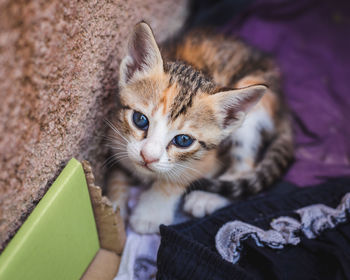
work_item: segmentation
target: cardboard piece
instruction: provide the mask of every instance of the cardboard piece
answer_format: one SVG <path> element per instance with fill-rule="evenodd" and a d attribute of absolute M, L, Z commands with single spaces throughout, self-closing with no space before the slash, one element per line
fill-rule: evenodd
<path fill-rule="evenodd" d="M 102 196 L 102 189 L 94 184 L 94 176 L 90 165 L 88 161 L 82 161 L 83 166 L 85 173 L 87 181 L 94 213 L 96 223 L 101 247 L 102 248 L 112 251 L 119 255 L 122 253 L 126 240 L 126 236 L 124 222 L 119 213 L 119 209 L 113 210 L 112 204 L 106 196 Z"/>
<path fill-rule="evenodd" d="M 101 248 L 96 256 L 86 271 L 82 279 L 89 279 L 110 280 L 114 278 L 118 271 L 121 256 L 126 240 L 126 235 L 124 222 L 119 213 L 119 209 L 113 210 L 112 204 L 107 197 L 102 196 L 102 191 L 100 187 L 96 186 L 90 163 L 87 161 L 82 161 L 83 166 L 88 186 L 96 224 Z"/>
<path fill-rule="evenodd" d="M 119 266 L 121 257 L 115 253 L 104 249 L 100 249 L 97 253 L 94 259 L 84 274 L 81 280 L 112 280 L 116 276 Z"/>

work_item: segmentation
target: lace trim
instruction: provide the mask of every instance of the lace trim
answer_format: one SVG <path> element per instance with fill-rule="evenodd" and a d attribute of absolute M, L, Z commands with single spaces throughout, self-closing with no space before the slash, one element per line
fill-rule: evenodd
<path fill-rule="evenodd" d="M 240 257 L 240 254 L 243 249 L 241 242 L 249 238 L 253 239 L 257 246 L 262 247 L 266 246 L 275 249 L 282 249 L 286 245 L 297 245 L 300 241 L 298 235 L 303 234 L 310 239 L 315 238 L 323 231 L 327 229 L 333 228 L 340 223 L 345 222 L 350 211 L 350 193 L 347 193 L 342 199 L 340 204 L 335 209 L 322 204 L 317 204 L 304 207 L 295 211 L 300 217 L 300 221 L 290 217 L 280 217 L 273 220 L 270 224 L 271 229 L 265 230 L 241 221 L 236 221 L 228 222 L 220 228 L 216 236 L 216 247 L 221 256 L 226 260 L 233 263 L 237 263 Z"/>

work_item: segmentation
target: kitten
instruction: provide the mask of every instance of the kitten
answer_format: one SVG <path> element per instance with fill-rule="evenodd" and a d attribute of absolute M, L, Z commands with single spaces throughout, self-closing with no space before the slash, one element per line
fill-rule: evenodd
<path fill-rule="evenodd" d="M 128 53 L 121 63 L 118 101 L 120 106 L 113 126 L 113 146 L 122 166 L 137 177 L 150 180 L 152 186 L 141 195 L 139 203 L 129 219 L 134 230 L 140 233 L 149 233 L 158 232 L 160 224 L 169 224 L 173 221 L 174 210 L 181 197 L 192 186 L 201 188 L 188 193 L 185 198 L 184 210 L 196 217 L 202 217 L 228 204 L 232 199 L 257 193 L 270 186 L 281 177 L 293 156 L 293 144 L 289 116 L 281 96 L 280 79 L 278 70 L 272 61 L 241 41 L 205 31 L 196 30 L 185 35 L 175 43 L 165 44 L 161 53 L 151 29 L 144 21 L 135 26 L 128 44 Z M 116 176 L 112 178 L 110 193 L 127 188 L 129 176 Z M 125 205 L 125 195 L 117 195 L 119 205 L 123 209 Z"/>

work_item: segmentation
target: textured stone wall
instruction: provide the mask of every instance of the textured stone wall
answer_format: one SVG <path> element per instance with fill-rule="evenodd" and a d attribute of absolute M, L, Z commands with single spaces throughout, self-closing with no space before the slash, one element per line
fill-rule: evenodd
<path fill-rule="evenodd" d="M 124 53 L 126 39 L 133 25 L 142 19 L 148 21 L 154 29 L 157 39 L 162 40 L 181 26 L 185 17 L 186 0 L 128 0 L 71 1 L 67 0 L 42 0 L 32 1 L 0 0 L 0 236 L 0 251 L 16 231 L 56 177 L 71 157 L 90 160 L 99 181 L 103 175 L 102 164 L 105 158 L 105 149 L 101 142 L 107 130 L 103 120 L 113 110 L 113 96 L 117 91 L 118 68 L 120 59 Z"/>

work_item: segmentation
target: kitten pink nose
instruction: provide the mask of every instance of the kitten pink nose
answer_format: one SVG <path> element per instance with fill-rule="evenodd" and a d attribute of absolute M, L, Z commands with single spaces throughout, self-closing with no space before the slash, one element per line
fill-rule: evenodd
<path fill-rule="evenodd" d="M 146 165 L 151 164 L 151 163 L 159 161 L 159 158 L 151 157 L 151 156 L 146 154 L 142 149 L 140 153 L 140 154 Z"/>

